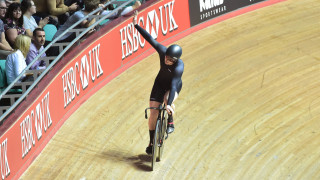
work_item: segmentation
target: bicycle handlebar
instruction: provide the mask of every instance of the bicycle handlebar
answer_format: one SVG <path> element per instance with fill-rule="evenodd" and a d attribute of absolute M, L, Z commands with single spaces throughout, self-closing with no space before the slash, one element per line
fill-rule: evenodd
<path fill-rule="evenodd" d="M 147 112 L 148 109 L 161 110 L 166 110 L 166 108 L 159 106 L 158 108 L 154 107 L 150 107 L 145 109 L 145 119 L 148 119 Z"/>

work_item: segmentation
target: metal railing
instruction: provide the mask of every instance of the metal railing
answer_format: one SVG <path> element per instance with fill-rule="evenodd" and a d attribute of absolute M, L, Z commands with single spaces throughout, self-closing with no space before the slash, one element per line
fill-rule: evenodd
<path fill-rule="evenodd" d="M 81 19 L 70 27 L 45 47 L 44 50 L 39 53 L 35 58 L 20 74 L 12 83 L 8 85 L 4 91 L 0 95 L 0 101 L 4 97 L 12 96 L 14 98 L 18 98 L 12 105 L 12 99 L 10 99 L 11 103 L 10 102 L 11 106 L 1 115 L 0 119 L 1 124 L 10 112 L 11 113 L 19 104 L 31 91 L 40 81 L 50 70 L 64 55 L 73 45 L 89 31 L 99 25 L 101 22 L 110 17 L 115 13 L 116 13 L 129 4 L 137 0 L 129 0 L 125 2 L 118 2 L 115 0 L 113 0 L 106 3 L 105 6 L 107 6 L 110 4 L 118 4 L 119 6 L 111 12 L 105 16 L 101 15 L 93 15 L 104 9 L 101 7 L 93 11 Z M 34 73 L 34 78 L 39 70 L 29 70 L 32 65 L 38 60 L 41 60 L 41 56 L 52 46 L 59 46 L 59 54 L 56 56 L 47 57 L 43 58 L 48 66 L 46 68 L 38 77 L 34 79 L 34 82 L 18 82 L 26 72 L 29 73 Z M 76 32 L 77 35 L 75 39 L 69 43 L 55 43 L 68 32 Z M 90 17 L 96 18 L 96 22 L 87 28 L 75 29 L 81 22 L 85 20 Z M 23 86 L 22 94 L 16 94 L 8 95 L 8 93 L 12 88 L 18 86 Z M 49 60 L 53 60 L 50 64 Z M 63 46 L 67 46 L 64 49 Z"/>

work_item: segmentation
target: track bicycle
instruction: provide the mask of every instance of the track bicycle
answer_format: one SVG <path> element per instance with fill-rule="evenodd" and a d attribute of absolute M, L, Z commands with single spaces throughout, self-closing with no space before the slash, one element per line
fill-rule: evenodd
<path fill-rule="evenodd" d="M 160 161 L 162 158 L 164 146 L 164 142 L 168 137 L 167 128 L 167 124 L 168 114 L 166 110 L 164 105 L 160 105 L 158 108 L 152 107 L 146 108 L 145 111 L 145 118 L 148 119 L 147 112 L 148 108 L 149 109 L 159 110 L 159 112 L 156 123 L 154 139 L 153 138 L 152 153 L 152 161 L 151 159 L 152 170 L 154 169 L 156 160 L 157 161 Z"/>

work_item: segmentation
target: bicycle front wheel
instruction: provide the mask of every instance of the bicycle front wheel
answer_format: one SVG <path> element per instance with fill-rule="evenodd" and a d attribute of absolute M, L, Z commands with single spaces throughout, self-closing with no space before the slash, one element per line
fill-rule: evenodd
<path fill-rule="evenodd" d="M 160 133 L 159 135 L 160 131 L 160 120 L 157 120 L 155 131 L 153 142 L 152 155 L 152 171 L 154 170 L 156 161 L 158 154 L 159 143 Z"/>
<path fill-rule="evenodd" d="M 167 127 L 167 123 L 168 115 L 166 111 L 164 110 L 162 115 L 161 124 L 160 122 L 161 128 L 161 130 L 159 134 L 160 138 L 161 139 L 157 142 L 161 142 L 159 148 L 159 154 L 158 161 L 161 161 L 163 155 L 164 147 L 165 139 L 165 135 Z"/>

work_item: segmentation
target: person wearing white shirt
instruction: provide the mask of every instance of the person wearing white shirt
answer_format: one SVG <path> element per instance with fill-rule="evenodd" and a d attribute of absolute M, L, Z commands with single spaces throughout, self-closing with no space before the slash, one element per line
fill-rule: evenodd
<path fill-rule="evenodd" d="M 16 79 L 27 66 L 26 63 L 26 57 L 29 51 L 30 46 L 31 42 L 31 38 L 25 35 L 21 35 L 23 34 L 19 35 L 18 35 L 15 41 L 15 45 L 16 47 L 15 52 L 7 56 L 6 63 L 6 67 L 7 83 L 10 84 Z M 18 82 L 24 81 L 26 77 L 27 74 L 25 74 Z"/>
<path fill-rule="evenodd" d="M 30 37 L 34 36 L 33 35 L 33 31 L 37 28 L 42 28 L 48 23 L 49 19 L 49 17 L 44 18 L 39 21 L 39 23 L 38 25 L 35 19 L 34 19 L 32 15 L 36 13 L 36 7 L 33 1 L 27 0 L 23 0 L 21 3 L 21 8 L 23 15 L 24 28 L 26 29 L 26 34 Z"/>

